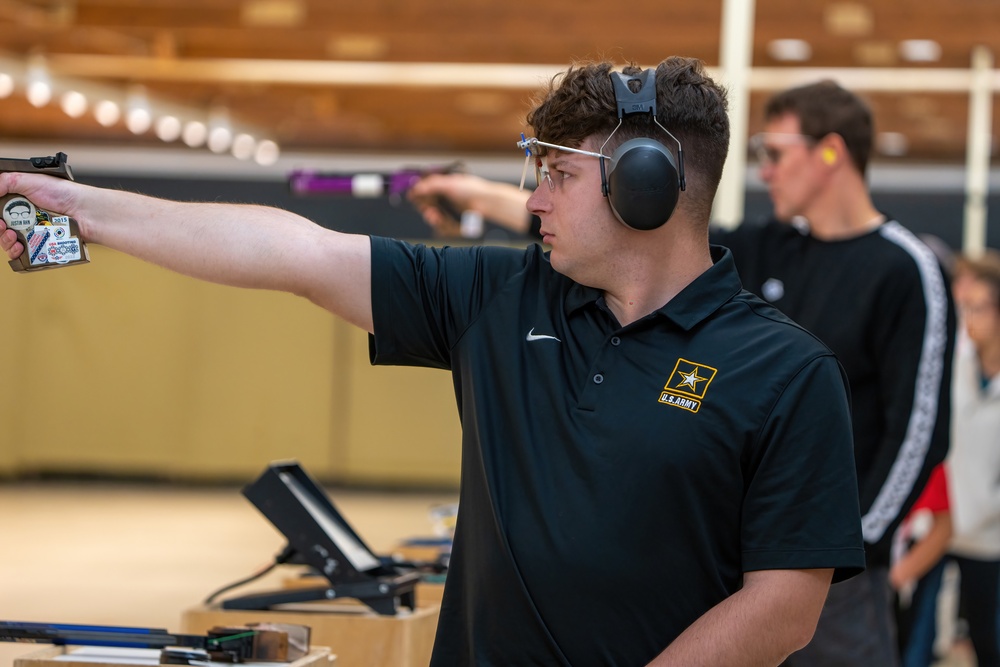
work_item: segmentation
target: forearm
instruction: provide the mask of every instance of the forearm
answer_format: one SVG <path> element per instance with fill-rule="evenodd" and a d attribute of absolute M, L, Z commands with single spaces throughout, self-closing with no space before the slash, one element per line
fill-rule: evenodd
<path fill-rule="evenodd" d="M 511 230 L 522 234 L 528 231 L 530 218 L 526 208 L 526 203 L 531 192 L 521 192 L 517 187 L 504 183 L 492 183 L 492 187 L 485 189 L 473 203 L 474 208 L 490 219 Z"/>
<path fill-rule="evenodd" d="M 761 573 L 747 573 L 764 576 L 748 577 L 743 588 L 710 610 L 689 627 L 651 663 L 648 667 L 759 667 L 778 665 L 790 654 L 806 645 L 812 636 L 832 578 L 832 570 L 792 570 Z"/>
<path fill-rule="evenodd" d="M 96 242 L 189 276 L 231 286 L 286 291 L 306 298 L 366 330 L 371 331 L 370 270 L 370 242 L 367 237 L 341 234 L 321 227 L 288 211 L 260 206 L 224 204 L 185 203 L 157 200 L 130 194 L 99 191 L 94 203 L 103 205 L 86 213 Z M 121 203 L 124 208 L 109 221 L 99 222 L 100 212 L 112 203 Z"/>
<path fill-rule="evenodd" d="M 470 210 L 479 213 L 493 222 L 518 233 L 526 233 L 529 228 L 529 217 L 526 206 L 530 193 L 508 183 L 488 180 L 471 174 L 457 173 L 455 174 L 431 174 L 417 182 L 411 189 L 409 195 L 427 218 L 429 212 L 434 210 L 434 199 L 441 196 L 449 201 L 457 208 L 464 211 Z M 441 223 L 436 216 L 431 216 L 436 224 L 440 227 Z"/>
<path fill-rule="evenodd" d="M 287 251 L 292 248 L 305 246 L 309 236 L 321 230 L 312 223 L 284 211 L 263 207 L 213 203 L 194 203 L 167 201 L 130 193 L 92 188 L 81 197 L 71 215 L 76 218 L 87 241 L 108 247 L 183 274 L 210 281 L 236 286 L 296 291 L 289 274 Z"/>
<path fill-rule="evenodd" d="M 890 580 L 895 588 L 899 589 L 912 582 L 921 578 L 940 560 L 947 550 L 952 533 L 951 515 L 947 512 L 935 513 L 933 526 L 926 536 L 915 544 L 893 567 L 890 573 Z"/>

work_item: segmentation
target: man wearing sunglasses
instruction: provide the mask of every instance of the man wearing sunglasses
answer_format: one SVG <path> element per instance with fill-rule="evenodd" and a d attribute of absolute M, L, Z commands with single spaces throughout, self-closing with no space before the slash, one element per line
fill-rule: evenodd
<path fill-rule="evenodd" d="M 0 192 L 19 192 L 39 205 L 77 218 L 84 237 L 192 276 L 236 286 L 283 290 L 299 294 L 371 333 L 372 363 L 429 366 L 452 371 L 463 427 L 462 483 L 454 546 L 432 659 L 434 666 L 776 665 L 810 639 L 831 583 L 858 573 L 864 564 L 845 375 L 829 349 L 765 302 L 742 290 L 729 251 L 709 248 L 706 228 L 730 139 L 725 94 L 693 59 L 669 58 L 650 71 L 598 62 L 575 66 L 554 80 L 528 118 L 535 135 L 517 142 L 539 184 L 527 202 L 551 251 L 491 247 L 429 248 L 383 238 L 339 234 L 284 211 L 261 207 L 169 202 L 32 175 L 0 174 Z M 647 183 L 648 170 L 622 171 L 635 157 L 663 170 L 663 182 Z M 9 230 L 0 234 L 0 246 L 13 258 L 24 250 Z M 635 212 L 633 204 L 648 197 L 668 204 Z"/>
<path fill-rule="evenodd" d="M 790 666 L 897 665 L 892 592 L 887 579 L 892 536 L 947 450 L 949 437 L 951 360 L 955 323 L 948 282 L 933 252 L 913 234 L 874 206 L 865 179 L 873 138 L 872 113 L 859 97 L 828 80 L 777 93 L 766 105 L 764 131 L 750 141 L 758 156 L 761 179 L 767 184 L 775 218 L 763 224 L 746 223 L 729 232 L 714 231 L 712 241 L 731 248 L 746 290 L 759 294 L 831 347 L 850 377 L 855 448 L 867 561 L 866 573 L 832 588 L 812 644 L 789 660 Z"/>

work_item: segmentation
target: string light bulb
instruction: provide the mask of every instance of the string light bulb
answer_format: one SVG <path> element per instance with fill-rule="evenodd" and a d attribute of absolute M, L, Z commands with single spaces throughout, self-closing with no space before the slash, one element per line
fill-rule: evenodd
<path fill-rule="evenodd" d="M 233 136 L 230 126 L 228 111 L 222 107 L 213 108 L 210 114 L 207 141 L 208 149 L 215 153 L 222 153 L 228 150 L 232 144 Z"/>
<path fill-rule="evenodd" d="M 142 134 L 149 130 L 152 124 L 152 116 L 145 89 L 141 86 L 132 86 L 129 91 L 127 98 L 126 127 L 134 134 Z"/>
<path fill-rule="evenodd" d="M 94 116 L 98 123 L 104 127 L 110 127 L 117 123 L 121 116 L 120 106 L 115 101 L 108 99 L 103 99 L 96 104 L 94 108 Z"/>
<path fill-rule="evenodd" d="M 46 106 L 52 98 L 52 87 L 48 72 L 43 59 L 39 58 L 32 58 L 28 66 L 26 75 L 27 85 L 26 97 L 30 104 L 38 108 Z"/>
<path fill-rule="evenodd" d="M 75 90 L 71 90 L 64 93 L 60 99 L 60 105 L 64 113 L 72 118 L 78 118 L 86 113 L 88 106 L 88 100 L 84 94 Z"/>
<path fill-rule="evenodd" d="M 238 133 L 234 139 L 231 152 L 235 158 L 242 160 L 247 160 L 254 156 L 256 145 L 256 141 L 253 136 L 247 133 Z"/>
<path fill-rule="evenodd" d="M 204 144 L 207 137 L 207 127 L 202 121 L 190 121 L 184 125 L 181 137 L 184 143 L 188 146 L 194 148 Z"/>
<path fill-rule="evenodd" d="M 159 117 L 156 122 L 154 130 L 157 137 L 165 142 L 172 142 L 176 140 L 180 137 L 182 130 L 182 122 L 175 116 L 169 114 Z"/>
<path fill-rule="evenodd" d="M 14 87 L 14 78 L 8 73 L 4 72 L 0 72 L 0 98 L 7 98 L 13 93 Z"/>
<path fill-rule="evenodd" d="M 262 140 L 257 146 L 254 152 L 254 158 L 256 163 L 263 166 L 269 166 L 276 163 L 280 155 L 280 151 L 278 146 L 273 140 Z"/>

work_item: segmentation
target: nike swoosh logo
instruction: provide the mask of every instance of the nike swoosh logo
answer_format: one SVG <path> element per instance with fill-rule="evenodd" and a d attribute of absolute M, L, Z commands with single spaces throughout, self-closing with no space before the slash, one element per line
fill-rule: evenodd
<path fill-rule="evenodd" d="M 561 342 L 560 339 L 552 335 L 534 334 L 534 327 L 527 333 L 526 337 L 526 341 L 531 342 L 548 339 L 558 341 L 556 342 Z"/>

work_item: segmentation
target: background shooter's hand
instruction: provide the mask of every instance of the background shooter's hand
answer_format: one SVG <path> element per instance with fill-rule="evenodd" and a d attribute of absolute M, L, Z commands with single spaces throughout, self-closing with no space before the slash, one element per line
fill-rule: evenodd
<path fill-rule="evenodd" d="M 478 214 L 490 221 L 522 235 L 528 231 L 530 219 L 525 206 L 531 192 L 521 192 L 517 186 L 503 182 L 491 181 L 472 174 L 462 173 L 446 174 L 430 174 L 416 182 L 407 195 L 435 233 L 442 236 L 461 236 L 462 232 L 458 218 L 440 206 L 438 202 L 445 200 L 453 210 Z"/>
<path fill-rule="evenodd" d="M 453 200 L 444 194 L 436 191 L 436 183 L 427 184 L 427 180 L 450 179 L 451 175 L 432 174 L 423 178 L 414 185 L 407 193 L 407 197 L 433 231 L 434 235 L 440 237 L 462 237 L 460 213 L 456 215 L 456 211 L 461 207 L 456 206 Z M 425 189 L 427 194 L 421 194 Z"/>

